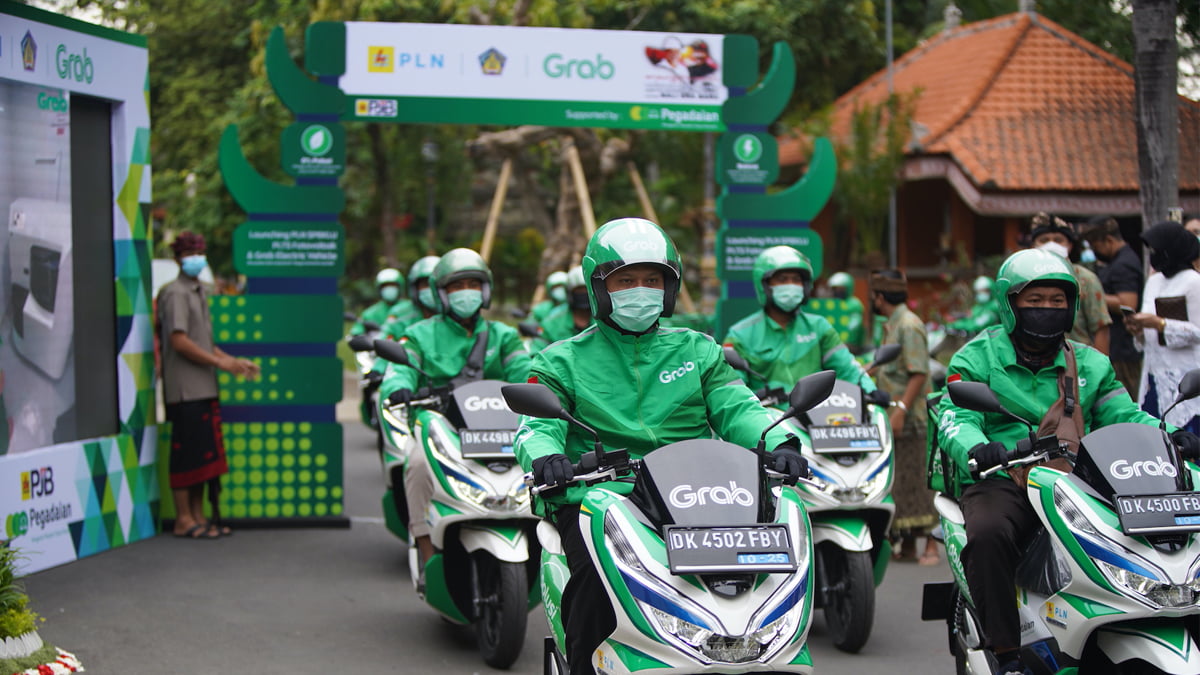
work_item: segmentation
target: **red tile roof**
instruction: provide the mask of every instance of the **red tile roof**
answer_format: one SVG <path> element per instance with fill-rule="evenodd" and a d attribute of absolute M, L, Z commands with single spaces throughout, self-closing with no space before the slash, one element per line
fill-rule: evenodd
<path fill-rule="evenodd" d="M 894 90 L 901 93 L 919 90 L 913 120 L 928 130 L 910 157 L 926 154 L 949 155 L 977 185 L 991 190 L 1137 191 L 1138 184 L 1133 67 L 1046 18 L 1021 12 L 944 31 L 894 62 Z M 1180 97 L 1180 189 L 1200 190 L 1200 103 Z M 886 70 L 880 71 L 838 99 L 833 106 L 831 136 L 845 139 L 855 107 L 882 102 L 887 97 Z M 803 141 L 780 139 L 780 164 L 786 166 L 804 161 Z"/>

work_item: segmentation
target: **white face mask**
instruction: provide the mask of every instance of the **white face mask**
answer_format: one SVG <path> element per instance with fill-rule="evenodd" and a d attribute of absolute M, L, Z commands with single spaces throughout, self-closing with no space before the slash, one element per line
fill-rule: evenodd
<path fill-rule="evenodd" d="M 1070 253 L 1069 248 L 1059 243 L 1053 241 L 1049 241 L 1037 246 L 1038 249 L 1050 252 L 1056 254 L 1065 259 L 1067 259 Z"/>

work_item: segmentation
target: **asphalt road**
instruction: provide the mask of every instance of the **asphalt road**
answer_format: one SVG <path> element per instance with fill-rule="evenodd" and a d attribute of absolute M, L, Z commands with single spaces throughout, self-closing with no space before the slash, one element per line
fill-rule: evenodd
<path fill-rule="evenodd" d="M 164 535 L 33 575 L 24 580 L 34 609 L 47 619 L 39 630 L 46 640 L 78 655 L 88 672 L 96 675 L 142 673 L 158 675 L 253 672 L 260 675 L 326 673 L 491 673 L 475 652 L 473 633 L 443 622 L 414 597 L 406 567 L 406 547 L 383 528 L 379 505 L 383 484 L 371 435 L 357 422 L 347 419 L 345 450 L 346 510 L 353 520 L 350 529 L 240 530 L 231 537 L 213 541 L 190 541 Z M 922 583 L 949 579 L 946 566 L 927 567 L 892 565 L 878 595 L 876 622 L 871 640 L 859 655 L 842 654 L 830 646 L 819 611 L 809 637 L 817 672 L 824 674 L 907 673 L 952 672 L 942 623 L 919 621 Z M 544 615 L 532 612 L 524 651 L 509 673 L 540 673 L 541 637 L 547 632 Z"/>

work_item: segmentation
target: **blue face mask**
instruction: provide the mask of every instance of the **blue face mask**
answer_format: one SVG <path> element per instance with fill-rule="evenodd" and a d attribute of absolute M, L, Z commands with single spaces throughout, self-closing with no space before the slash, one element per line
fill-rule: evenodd
<path fill-rule="evenodd" d="M 1080 253 L 1080 262 L 1086 264 L 1094 263 L 1097 259 L 1094 251 L 1089 247 L 1084 247 Z"/>
<path fill-rule="evenodd" d="M 661 315 L 664 310 L 665 290 L 643 287 L 610 292 L 612 307 L 611 318 L 616 325 L 631 333 L 642 333 L 649 329 Z"/>
<path fill-rule="evenodd" d="M 566 302 L 567 298 L 567 292 L 564 286 L 556 286 L 549 290 L 549 297 L 556 303 L 561 304 Z"/>
<path fill-rule="evenodd" d="M 399 299 L 400 291 L 398 287 L 393 285 L 389 285 L 383 287 L 380 291 L 381 298 L 388 303 L 394 303 Z"/>
<path fill-rule="evenodd" d="M 437 306 L 432 287 L 426 287 L 418 290 L 418 301 L 426 308 L 430 310 L 436 310 Z"/>
<path fill-rule="evenodd" d="M 785 312 L 792 312 L 803 302 L 805 295 L 805 290 L 803 286 L 794 284 L 784 284 L 771 287 L 771 296 L 775 305 Z"/>
<path fill-rule="evenodd" d="M 191 255 L 183 258 L 180 263 L 183 274 L 192 278 L 197 278 L 207 266 L 207 261 L 205 255 Z"/>
<path fill-rule="evenodd" d="M 983 304 L 988 303 L 991 299 L 990 293 L 984 292 L 979 292 L 975 294 L 976 304 Z"/>
<path fill-rule="evenodd" d="M 472 316 L 482 308 L 482 290 L 466 289 L 452 292 L 448 295 L 450 309 L 452 313 L 460 318 L 466 319 Z"/>

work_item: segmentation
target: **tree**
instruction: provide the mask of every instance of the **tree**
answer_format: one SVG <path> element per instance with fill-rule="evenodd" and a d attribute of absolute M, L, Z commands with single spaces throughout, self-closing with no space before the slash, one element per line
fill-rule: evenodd
<path fill-rule="evenodd" d="M 1139 177 L 1143 228 L 1166 219 L 1168 207 L 1177 206 L 1179 170 L 1178 129 L 1177 61 L 1175 1 L 1171 0 L 1133 0 L 1133 32 L 1135 47 L 1135 90 L 1137 125 Z"/>

